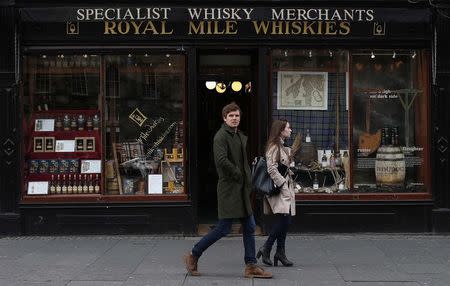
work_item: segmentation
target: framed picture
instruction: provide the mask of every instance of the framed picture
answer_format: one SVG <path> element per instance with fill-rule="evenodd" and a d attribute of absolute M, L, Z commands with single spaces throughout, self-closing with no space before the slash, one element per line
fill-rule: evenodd
<path fill-rule="evenodd" d="M 83 137 L 76 137 L 75 140 L 75 149 L 77 152 L 81 152 L 86 151 L 85 142 L 85 138 Z"/>
<path fill-rule="evenodd" d="M 85 151 L 90 152 L 94 152 L 95 150 L 95 137 L 86 137 L 85 140 Z"/>
<path fill-rule="evenodd" d="M 44 148 L 46 153 L 47 152 L 54 152 L 55 150 L 55 138 L 53 137 L 45 137 L 44 141 L 45 143 Z"/>
<path fill-rule="evenodd" d="M 33 151 L 36 152 L 44 152 L 44 137 L 34 137 L 33 147 Z"/>
<path fill-rule="evenodd" d="M 279 71 L 277 74 L 277 109 L 294 110 L 327 110 L 328 98 L 328 72 L 306 72 L 284 71 Z"/>

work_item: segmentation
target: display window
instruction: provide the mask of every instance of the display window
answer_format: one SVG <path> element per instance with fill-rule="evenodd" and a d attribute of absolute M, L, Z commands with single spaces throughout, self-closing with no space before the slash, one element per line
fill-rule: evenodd
<path fill-rule="evenodd" d="M 291 169 L 294 175 L 296 193 L 322 199 L 345 199 L 347 195 L 361 194 L 350 199 L 377 199 L 376 194 L 416 194 L 429 196 L 429 186 L 428 113 L 429 107 L 427 55 L 425 51 L 396 50 L 352 51 L 333 49 L 273 49 L 271 55 L 272 69 L 271 73 L 272 93 L 270 102 L 272 118 L 286 118 L 293 128 L 293 137 L 287 143 L 292 146 L 294 164 Z M 397 195 L 382 198 L 398 199 Z"/>
<path fill-rule="evenodd" d="M 185 56 L 160 53 L 135 55 L 29 55 L 24 58 L 24 81 L 22 94 L 24 159 L 23 168 L 23 200 L 58 201 L 125 199 L 143 200 L 158 197 L 162 199 L 175 195 L 185 195 L 185 147 L 184 143 L 185 93 Z"/>
<path fill-rule="evenodd" d="M 429 171 L 428 116 L 429 98 L 428 89 L 429 83 L 427 57 L 424 51 L 414 50 L 377 50 L 373 51 L 362 50 L 352 53 L 352 112 L 353 134 L 352 138 L 353 170 L 353 187 L 356 192 L 392 192 L 421 193 L 429 191 Z"/>

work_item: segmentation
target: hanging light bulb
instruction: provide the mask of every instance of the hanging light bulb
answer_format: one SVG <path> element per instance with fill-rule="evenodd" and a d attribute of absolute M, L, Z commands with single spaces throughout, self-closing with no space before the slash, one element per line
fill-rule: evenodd
<path fill-rule="evenodd" d="M 206 80 L 205 85 L 208 90 L 213 90 L 216 86 L 216 81 L 207 81 Z"/>
<path fill-rule="evenodd" d="M 312 51 L 310 49 L 308 53 L 309 58 L 313 57 L 312 56 Z"/>
<path fill-rule="evenodd" d="M 220 82 L 216 84 L 216 91 L 219 93 L 224 93 L 226 91 L 226 87 L 225 83 L 221 82 Z"/>
<path fill-rule="evenodd" d="M 394 60 L 396 57 L 396 53 L 394 49 L 392 57 Z"/>
<path fill-rule="evenodd" d="M 415 50 L 414 50 L 411 56 L 414 60 L 416 56 L 417 55 Z"/>
<path fill-rule="evenodd" d="M 236 92 L 240 91 L 242 88 L 242 83 L 239 81 L 233 81 L 231 85 L 232 90 Z"/>
<path fill-rule="evenodd" d="M 375 55 L 373 51 L 371 53 L 371 58 L 374 59 L 375 57 Z"/>
<path fill-rule="evenodd" d="M 329 51 L 329 57 L 332 58 L 333 57 L 333 53 L 330 49 Z"/>

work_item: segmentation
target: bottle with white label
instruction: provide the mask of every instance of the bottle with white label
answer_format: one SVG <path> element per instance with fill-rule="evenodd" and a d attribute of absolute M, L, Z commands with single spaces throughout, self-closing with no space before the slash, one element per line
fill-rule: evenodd
<path fill-rule="evenodd" d="M 319 188 L 319 182 L 317 177 L 317 173 L 315 173 L 313 184 L 313 190 L 318 190 Z"/>
<path fill-rule="evenodd" d="M 345 187 L 343 179 L 340 183 L 339 181 L 338 188 L 338 190 L 341 191 L 345 190 Z"/>
<path fill-rule="evenodd" d="M 322 168 L 324 168 L 328 167 L 328 158 L 327 158 L 325 150 L 323 150 L 323 155 L 321 159 L 321 164 Z"/>
<path fill-rule="evenodd" d="M 311 142 L 311 138 L 309 129 L 307 129 L 306 134 L 305 141 L 306 143 L 310 143 Z"/>

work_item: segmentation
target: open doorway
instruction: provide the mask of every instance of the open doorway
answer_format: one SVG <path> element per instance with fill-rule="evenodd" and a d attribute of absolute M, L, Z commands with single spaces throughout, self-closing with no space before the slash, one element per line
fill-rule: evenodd
<path fill-rule="evenodd" d="M 199 184 L 198 195 L 198 214 L 199 224 L 214 224 L 217 220 L 217 175 L 213 155 L 213 137 L 224 121 L 221 114 L 223 106 L 234 101 L 239 105 L 242 111 L 241 122 L 239 128 L 249 137 L 247 149 L 250 163 L 257 151 L 256 146 L 257 131 L 256 124 L 256 93 L 254 89 L 257 69 L 256 56 L 253 52 L 238 50 L 216 50 L 199 52 L 198 91 L 198 121 L 197 125 L 199 158 L 198 163 Z"/>

